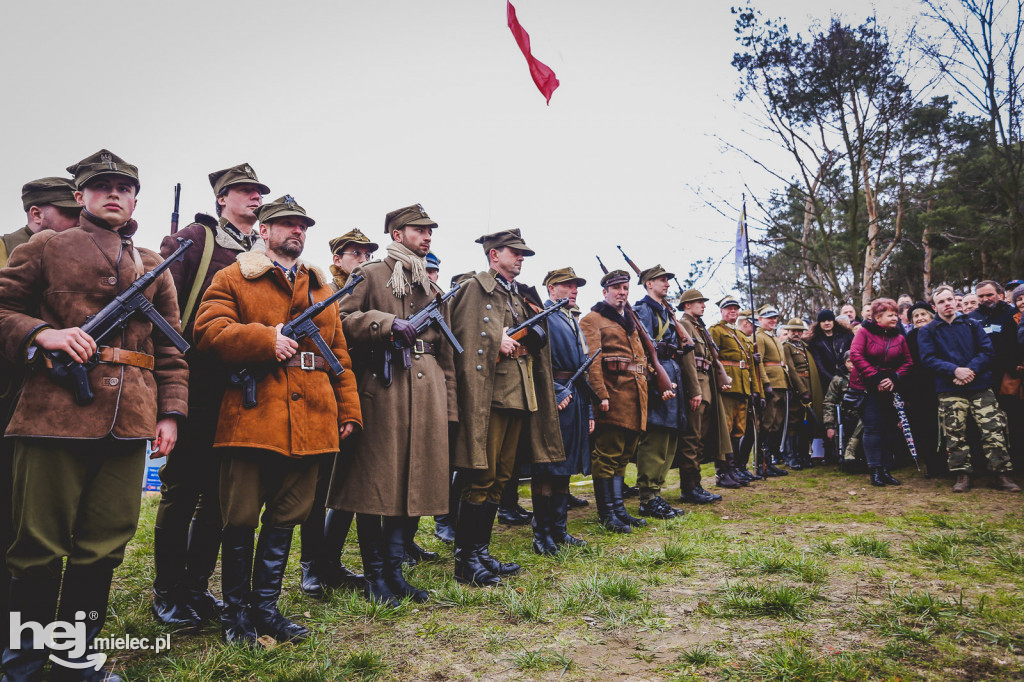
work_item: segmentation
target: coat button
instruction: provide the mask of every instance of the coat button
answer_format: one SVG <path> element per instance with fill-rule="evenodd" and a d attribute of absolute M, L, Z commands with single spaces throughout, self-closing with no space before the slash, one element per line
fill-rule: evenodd
<path fill-rule="evenodd" d="M 298 393 L 293 393 L 290 398 L 294 401 L 298 401 L 301 397 L 302 396 Z"/>
<path fill-rule="evenodd" d="M 116 285 L 117 281 L 116 277 L 111 276 L 107 278 L 107 284 L 112 285 Z"/>
<path fill-rule="evenodd" d="M 490 310 L 492 309 L 492 305 L 490 304 L 486 304 L 485 307 L 486 310 Z"/>
<path fill-rule="evenodd" d="M 482 356 L 484 351 L 482 349 L 478 349 L 477 354 Z"/>
<path fill-rule="evenodd" d="M 484 323 L 488 323 L 490 321 L 489 318 L 490 317 L 484 317 L 483 320 Z"/>
<path fill-rule="evenodd" d="M 476 368 L 477 371 L 481 371 L 483 369 L 482 365 L 477 365 Z"/>
<path fill-rule="evenodd" d="M 487 336 L 487 332 L 483 331 L 485 332 L 481 332 L 481 337 L 485 337 Z"/>
<path fill-rule="evenodd" d="M 413 356 L 415 360 L 419 360 L 421 359 L 421 355 L 417 354 L 413 354 L 415 355 Z"/>
<path fill-rule="evenodd" d="M 417 378 L 422 379 L 423 377 L 423 373 L 421 372 L 419 373 L 417 373 Z"/>

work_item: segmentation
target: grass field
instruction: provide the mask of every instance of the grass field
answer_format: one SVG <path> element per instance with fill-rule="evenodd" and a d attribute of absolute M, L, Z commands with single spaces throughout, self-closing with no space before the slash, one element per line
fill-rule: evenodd
<path fill-rule="evenodd" d="M 115 667 L 130 680 L 445 680 L 449 679 L 810 680 L 945 680 L 1024 679 L 1024 521 L 1021 495 L 995 492 L 979 485 L 967 495 L 953 495 L 947 481 L 928 480 L 909 470 L 898 471 L 903 487 L 872 489 L 864 477 L 839 474 L 828 468 L 801 472 L 726 494 L 725 501 L 620 537 L 598 527 L 594 506 L 570 512 L 570 531 L 591 543 L 587 548 L 544 559 L 531 553 L 529 529 L 497 527 L 491 553 L 523 564 L 523 573 L 495 590 L 467 588 L 454 583 L 451 549 L 432 537 L 433 519 L 422 519 L 419 544 L 441 553 L 442 560 L 406 571 L 411 582 L 431 591 L 431 602 L 392 610 L 366 603 L 359 594 L 338 591 L 323 603 L 307 599 L 298 589 L 297 537 L 280 607 L 285 614 L 307 625 L 314 633 L 308 642 L 253 652 L 224 646 L 214 626 L 197 635 L 173 635 L 169 653 L 124 652 L 111 656 Z M 154 499 L 145 500 L 139 530 L 117 575 L 106 634 L 152 637 L 166 632 L 149 617 Z M 354 530 L 342 559 L 353 569 L 360 565 Z M 667 498 L 678 497 L 677 481 L 672 480 Z M 587 485 L 573 491 L 593 500 Z"/>

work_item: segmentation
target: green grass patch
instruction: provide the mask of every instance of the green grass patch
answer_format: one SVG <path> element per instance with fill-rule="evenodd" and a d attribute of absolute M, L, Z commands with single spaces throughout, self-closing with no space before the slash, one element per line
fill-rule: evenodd
<path fill-rule="evenodd" d="M 820 597 L 816 590 L 783 584 L 777 585 L 727 585 L 719 591 L 717 604 L 703 607 L 704 612 L 709 615 L 731 617 L 764 617 L 782 619 L 805 620 L 809 617 L 809 610 L 814 601 Z"/>
<path fill-rule="evenodd" d="M 847 537 L 847 545 L 850 552 L 856 555 L 887 559 L 892 558 L 892 550 L 890 541 L 880 538 L 875 535 L 856 535 Z"/>

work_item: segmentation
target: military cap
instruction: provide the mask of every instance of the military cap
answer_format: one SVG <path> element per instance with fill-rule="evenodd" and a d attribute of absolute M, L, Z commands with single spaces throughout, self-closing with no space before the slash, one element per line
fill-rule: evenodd
<path fill-rule="evenodd" d="M 735 297 L 730 294 L 727 294 L 720 299 L 717 303 L 717 306 L 721 309 L 731 306 L 740 307 L 740 303 Z"/>
<path fill-rule="evenodd" d="M 426 262 L 426 269 L 432 269 L 439 270 L 440 260 L 433 252 L 428 252 L 425 258 Z"/>
<path fill-rule="evenodd" d="M 312 218 L 308 217 L 304 208 L 299 205 L 291 195 L 285 195 L 271 202 L 264 204 L 256 210 L 257 219 L 262 224 L 266 224 L 279 219 L 292 216 L 297 216 L 301 218 L 306 222 L 307 226 L 312 226 L 316 223 Z"/>
<path fill-rule="evenodd" d="M 806 324 L 802 319 L 794 317 L 789 320 L 788 323 L 782 326 L 782 329 L 785 329 L 795 331 L 806 331 L 808 328 Z"/>
<path fill-rule="evenodd" d="M 489 253 L 491 249 L 496 249 L 506 247 L 514 248 L 522 252 L 523 256 L 532 256 L 536 253 L 529 248 L 523 240 L 519 228 L 513 228 L 478 237 L 475 242 L 483 245 L 484 253 Z"/>
<path fill-rule="evenodd" d="M 687 303 L 702 301 L 706 301 L 708 300 L 699 290 L 693 289 L 685 290 L 680 298 L 679 303 L 681 305 Z"/>
<path fill-rule="evenodd" d="M 81 207 L 74 198 L 75 184 L 69 179 L 58 177 L 47 177 L 31 181 L 23 185 L 21 195 L 24 208 L 26 212 L 33 206 L 53 205 L 59 208 L 77 209 Z"/>
<path fill-rule="evenodd" d="M 332 254 L 338 255 L 342 252 L 344 247 L 350 243 L 356 244 L 367 249 L 371 253 L 376 251 L 379 247 L 379 245 L 370 241 L 369 238 L 358 229 L 354 229 L 339 237 L 332 239 L 329 244 Z"/>
<path fill-rule="evenodd" d="M 749 319 L 753 316 L 753 312 L 749 309 L 744 309 L 739 311 L 738 315 L 737 320 L 744 319 Z"/>
<path fill-rule="evenodd" d="M 100 175 L 117 175 L 130 178 L 135 185 L 137 192 L 141 189 L 137 167 L 128 163 L 121 158 L 106 149 L 102 149 L 66 169 L 73 176 L 76 189 L 80 190 L 91 179 Z"/>
<path fill-rule="evenodd" d="M 766 304 L 757 310 L 757 316 L 765 318 L 776 318 L 780 315 L 777 309 L 770 304 Z"/>
<path fill-rule="evenodd" d="M 639 277 L 639 284 L 643 285 L 649 281 L 664 276 L 670 279 L 676 276 L 674 275 L 676 274 L 668 272 L 659 264 L 640 272 Z"/>
<path fill-rule="evenodd" d="M 385 222 L 385 233 L 390 235 L 393 230 L 398 230 L 410 225 L 415 226 L 423 226 L 435 229 L 438 227 L 437 223 L 431 219 L 422 206 L 419 203 L 392 211 L 386 215 Z"/>
<path fill-rule="evenodd" d="M 600 281 L 601 287 L 606 288 L 626 282 L 630 280 L 629 274 L 623 270 L 613 270 L 603 276 Z"/>
<path fill-rule="evenodd" d="M 208 175 L 209 180 L 214 192 L 215 196 L 219 196 L 232 186 L 243 184 L 250 184 L 258 187 L 261 195 L 269 194 L 271 190 L 268 186 L 260 182 L 253 168 L 247 162 L 229 168 L 213 172 Z"/>
<path fill-rule="evenodd" d="M 586 285 L 586 279 L 577 276 L 572 267 L 566 267 L 550 271 L 546 274 L 543 280 L 544 287 L 551 285 L 572 282 L 574 281 L 580 287 Z"/>

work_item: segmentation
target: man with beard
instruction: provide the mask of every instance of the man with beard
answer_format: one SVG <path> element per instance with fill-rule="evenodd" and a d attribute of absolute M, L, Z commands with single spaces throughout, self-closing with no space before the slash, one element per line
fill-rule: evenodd
<path fill-rule="evenodd" d="M 45 229 L 14 250 L 6 268 L 0 270 L 0 347 L 6 360 L 19 365 L 36 364 L 37 370 L 28 374 L 5 436 L 14 443 L 12 497 L 14 538 L 6 556 L 12 576 L 10 609 L 25 626 L 14 642 L 4 642 L 3 668 L 9 680 L 40 680 L 49 652 L 36 644 L 30 620 L 45 627 L 56 620 L 75 624 L 86 647 L 53 652 L 70 665 L 53 672 L 56 680 L 64 669 L 68 678 L 121 680 L 107 670 L 93 669 L 92 642 L 104 627 L 113 571 L 122 562 L 126 546 L 136 531 L 141 501 L 139 486 L 145 470 L 146 440 L 157 439 L 157 457 L 174 449 L 178 421 L 187 415 L 187 367 L 184 358 L 144 316 L 133 316 L 121 331 L 102 340 L 103 346 L 77 326 L 99 311 L 130 284 L 162 262 L 156 253 L 133 246 L 138 224 L 132 218 L 140 187 L 138 169 L 104 148 L 68 169 L 75 177 L 76 201 L 83 207 L 79 226 L 60 232 Z M 42 358 L 60 350 L 79 364 L 98 358 L 87 374 L 93 401 L 80 405 L 69 388 L 54 382 Z M 178 332 L 178 313 L 172 277 L 165 271 L 143 294 L 171 328 Z"/>
<path fill-rule="evenodd" d="M 641 516 L 665 519 L 683 515 L 684 511 L 670 506 L 660 494 L 673 461 L 681 432 L 686 426 L 686 414 L 685 395 L 697 395 L 700 390 L 693 358 L 684 356 L 680 349 L 680 342 L 673 319 L 674 313 L 666 303 L 669 281 L 676 276 L 657 265 L 639 273 L 639 283 L 646 289 L 646 296 L 634 305 L 637 316 L 654 342 L 659 361 L 678 390 L 665 400 L 653 389 L 648 399 L 647 425 L 636 452 L 637 475 L 640 503 L 639 512 Z"/>
<path fill-rule="evenodd" d="M 194 328 L 198 350 L 235 369 L 259 367 L 269 371 L 256 385 L 256 405 L 246 408 L 241 390 L 233 388 L 224 392 L 214 444 L 221 449 L 220 502 L 224 525 L 222 547 L 223 635 L 228 643 L 255 647 L 259 636 L 269 636 L 278 641 L 298 641 L 307 638 L 309 630 L 282 615 L 277 606 L 295 525 L 303 521 L 311 511 L 316 485 L 318 455 L 337 452 L 340 443 L 362 425 L 356 385 L 336 304 L 327 307 L 313 320 L 319 333 L 343 369 L 339 377 L 330 372 L 330 364 L 310 337 L 297 342 L 281 333 L 283 325 L 317 301 L 330 297 L 329 280 L 319 271 L 300 261 L 307 229 L 315 223 L 289 194 L 257 209 L 265 250 L 241 254 L 234 264 L 218 272 L 203 299 Z M 256 526 L 260 531 L 254 558 L 253 545 Z"/>
<path fill-rule="evenodd" d="M 319 456 L 316 493 L 310 514 L 300 527 L 301 552 L 300 556 L 301 588 L 304 594 L 321 600 L 325 595 L 325 589 L 336 589 L 343 586 L 361 589 L 364 584 L 364 577 L 351 571 L 341 563 L 340 558 L 354 516 L 353 512 L 325 508 L 332 477 L 345 478 L 351 465 L 350 441 L 342 444 L 341 452 Z M 330 268 L 332 279 L 330 286 L 333 292 L 341 290 L 346 284 L 352 271 L 368 261 L 379 247 L 358 229 L 354 229 L 330 241 L 333 262 Z"/>
<path fill-rule="evenodd" d="M 501 582 L 501 577 L 518 573 L 520 565 L 500 562 L 489 554 L 490 538 L 504 487 L 517 482 L 510 481 L 520 438 L 529 439 L 533 464 L 558 462 L 565 459 L 555 402 L 550 350 L 532 331 L 520 342 L 509 337 L 506 330 L 527 320 L 533 315 L 517 280 L 525 257 L 534 255 L 516 228 L 478 237 L 488 261 L 488 270 L 463 280 L 452 310 L 452 330 L 466 349 L 455 361 L 458 386 L 459 422 L 453 463 L 465 480 L 457 521 L 455 544 L 455 580 L 477 586 L 492 586 Z"/>
<path fill-rule="evenodd" d="M 342 478 L 335 475 L 328 498 L 331 509 L 355 512 L 367 599 L 394 606 L 406 596 L 419 603 L 428 600 L 428 592 L 413 587 L 403 578 L 402 563 L 421 516 L 443 513 L 448 507 L 448 422 L 458 422 L 452 347 L 436 324 L 418 332 L 408 319 L 444 293 L 426 274 L 426 259 L 437 224 L 418 203 L 387 213 L 384 232 L 392 237 L 385 259 L 366 264 L 352 272 L 365 278 L 339 303 L 344 329 L 353 348 L 365 428 L 353 445 L 351 467 Z M 447 323 L 449 317 L 446 303 L 440 311 Z M 409 358 L 408 369 L 402 356 Z"/>
<path fill-rule="evenodd" d="M 263 245 L 258 240 L 255 211 L 262 205 L 262 196 L 270 191 L 247 163 L 208 174 L 220 220 L 198 213 L 194 222 L 173 235 L 166 236 L 161 243 L 161 255 L 167 257 L 178 248 L 177 238 L 193 240 L 193 246 L 169 268 L 175 284 L 184 337 L 192 346 L 185 354 L 190 367 L 189 384 L 190 418 L 180 426 L 178 446 L 160 469 L 161 493 L 154 530 L 154 553 L 153 614 L 160 623 L 180 629 L 195 629 L 202 620 L 218 620 L 223 603 L 207 589 L 218 559 L 222 526 L 218 490 L 220 469 L 219 454 L 213 447 L 217 418 L 226 381 L 224 366 L 194 347 L 194 312 L 217 272 L 234 263 L 237 255 Z"/>

